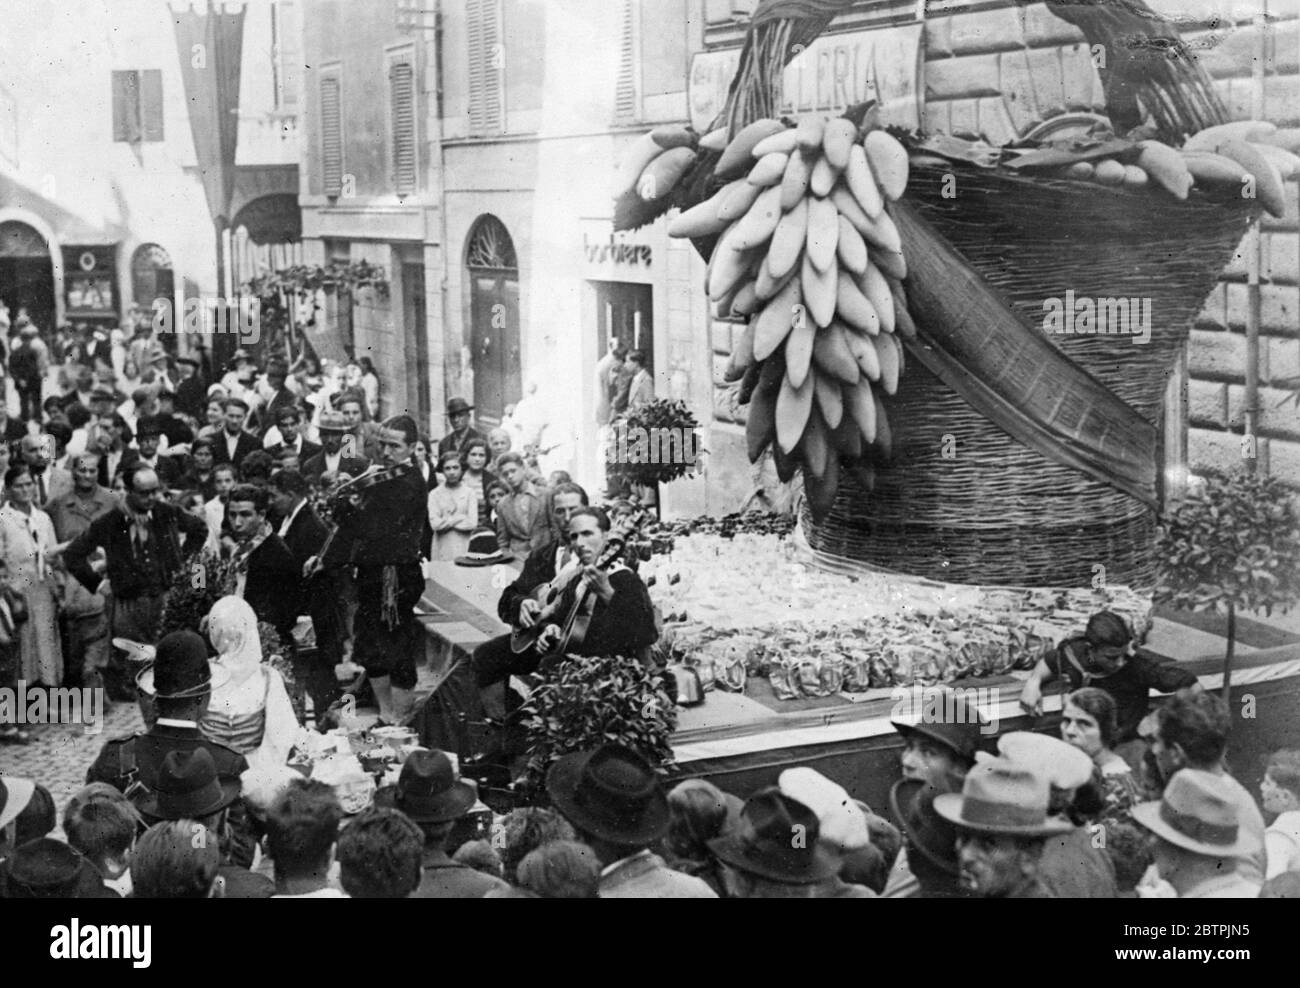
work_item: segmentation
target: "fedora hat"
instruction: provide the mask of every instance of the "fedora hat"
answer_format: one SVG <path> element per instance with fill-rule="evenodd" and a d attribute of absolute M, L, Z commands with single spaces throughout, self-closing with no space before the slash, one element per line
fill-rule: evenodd
<path fill-rule="evenodd" d="M 1260 847 L 1257 839 L 1241 827 L 1237 805 L 1224 777 L 1196 769 L 1182 769 L 1173 775 L 1166 787 L 1161 800 L 1142 803 L 1132 808 L 1132 816 L 1140 824 L 1168 842 L 1186 850 L 1212 857 L 1239 857 L 1255 853 Z"/>
<path fill-rule="evenodd" d="M 168 634 L 157 643 L 155 661 L 137 675 L 136 681 L 139 688 L 157 699 L 188 699 L 198 697 L 218 688 L 228 680 L 229 674 L 223 667 L 213 665 L 208 661 L 206 645 L 196 633 L 188 630 L 180 630 Z"/>
<path fill-rule="evenodd" d="M 1081 750 L 1056 737 L 1024 731 L 1003 734 L 998 741 L 998 751 L 1001 756 L 1036 773 L 1046 779 L 1052 787 L 1064 790 L 1079 789 L 1092 778 L 1094 766 L 1091 758 Z"/>
<path fill-rule="evenodd" d="M 773 786 L 753 794 L 745 804 L 739 830 L 736 834 L 711 840 L 708 845 L 718 859 L 741 871 L 785 884 L 808 885 L 828 879 L 839 871 L 839 862 L 822 845 L 817 817 L 813 810 Z"/>
<path fill-rule="evenodd" d="M 175 750 L 168 752 L 162 763 L 154 789 L 136 804 L 142 815 L 153 820 L 197 819 L 214 814 L 232 803 L 239 795 L 239 780 L 220 780 L 212 754 L 204 747 L 197 747 L 189 751 Z"/>
<path fill-rule="evenodd" d="M 934 810 L 936 791 L 922 779 L 901 779 L 892 787 L 889 798 L 894 817 L 899 821 L 908 840 L 909 852 L 917 851 L 929 862 L 949 876 L 956 877 L 960 870 L 956 847 L 957 829 Z"/>
<path fill-rule="evenodd" d="M 331 410 L 326 410 L 321 412 L 317 429 L 321 432 L 329 432 L 346 433 L 352 430 L 342 412 Z"/>
<path fill-rule="evenodd" d="M 465 815 L 477 800 L 474 788 L 457 778 L 451 762 L 444 752 L 437 750 L 418 750 L 410 753 L 402 767 L 395 793 L 396 807 L 417 823 L 441 823 L 453 821 Z"/>
<path fill-rule="evenodd" d="M 457 565 L 473 567 L 491 565 L 505 562 L 509 559 L 500 549 L 496 534 L 492 529 L 482 528 L 472 533 L 469 540 L 466 554 L 456 557 L 454 561 Z"/>
<path fill-rule="evenodd" d="M 547 775 L 546 788 L 554 805 L 575 827 L 599 839 L 622 845 L 648 845 L 666 834 L 669 820 L 667 799 L 649 762 L 638 753 L 621 745 L 608 744 L 591 751 L 577 752 L 563 756 L 552 765 Z"/>
<path fill-rule="evenodd" d="M 778 779 L 778 787 L 783 794 L 811 809 L 817 817 L 821 838 L 832 846 L 845 851 L 859 849 L 871 843 L 865 814 L 844 788 L 811 768 L 797 767 L 782 771 Z"/>
<path fill-rule="evenodd" d="M 995 835 L 1042 837 L 1065 833 L 1073 829 L 1071 822 L 1048 816 L 1049 784 L 1043 776 L 1003 758 L 981 760 L 966 776 L 961 794 L 941 794 L 934 799 L 934 810 L 960 830 Z"/>
<path fill-rule="evenodd" d="M 979 750 L 987 721 L 975 706 L 969 703 L 961 693 L 938 687 L 931 687 L 941 694 L 939 703 L 935 704 L 943 719 L 934 719 L 930 703 L 923 703 L 923 709 L 910 717 L 890 720 L 896 731 L 905 738 L 915 735 L 921 735 L 942 745 L 969 764 L 974 761 L 975 753 Z"/>
<path fill-rule="evenodd" d="M 0 829 L 8 825 L 26 808 L 35 791 L 35 782 L 29 779 L 7 775 L 0 777 Z"/>
<path fill-rule="evenodd" d="M 26 842 L 18 846 L 3 864 L 3 872 L 0 876 L 0 898 L 19 899 L 77 898 L 84 860 L 81 854 L 64 842 L 47 837 L 40 837 Z"/>
<path fill-rule="evenodd" d="M 449 417 L 473 410 L 474 406 L 465 401 L 463 398 L 456 397 L 449 400 L 446 407 L 446 415 Z"/>

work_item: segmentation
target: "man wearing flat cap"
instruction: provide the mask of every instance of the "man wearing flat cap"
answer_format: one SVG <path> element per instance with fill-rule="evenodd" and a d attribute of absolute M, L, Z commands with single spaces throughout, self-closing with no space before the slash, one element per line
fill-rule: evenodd
<path fill-rule="evenodd" d="M 225 400 L 223 427 L 221 432 L 214 436 L 213 457 L 214 464 L 231 463 L 238 469 L 247 455 L 261 448 L 261 442 L 244 428 L 249 413 L 250 405 L 244 398 L 232 397 Z"/>
<path fill-rule="evenodd" d="M 1071 831 L 1071 823 L 1049 816 L 1049 783 L 1044 777 L 999 757 L 980 762 L 966 775 L 961 794 L 943 793 L 934 799 L 934 810 L 957 829 L 957 847 L 962 885 L 979 898 L 1052 898 L 1039 878 L 1039 868 L 1046 839 Z"/>
<path fill-rule="evenodd" d="M 593 751 L 577 752 L 561 757 L 549 770 L 545 786 L 553 804 L 575 829 L 580 840 L 594 851 L 602 866 L 598 895 L 602 898 L 717 898 L 716 894 L 702 879 L 673 870 L 649 848 L 667 833 L 669 822 L 668 801 L 650 764 L 640 754 L 617 744 L 607 744 Z"/>
<path fill-rule="evenodd" d="M 1259 854 L 1261 842 L 1244 824 L 1234 792 L 1224 776 L 1197 769 L 1185 768 L 1176 772 L 1167 784 L 1161 800 L 1142 803 L 1133 808 L 1132 814 L 1135 821 L 1154 835 L 1153 857 L 1161 878 L 1173 887 L 1179 898 L 1213 899 L 1222 898 L 1257 898 L 1261 885 L 1243 876 L 1238 866 L 1241 859 Z"/>

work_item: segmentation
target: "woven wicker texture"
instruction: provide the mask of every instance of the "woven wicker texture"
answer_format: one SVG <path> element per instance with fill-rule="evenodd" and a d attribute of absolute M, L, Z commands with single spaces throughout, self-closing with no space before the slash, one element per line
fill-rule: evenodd
<path fill-rule="evenodd" d="M 909 361 L 897 395 L 886 402 L 893 431 L 894 462 L 876 470 L 874 491 L 867 495 L 846 474 L 827 520 L 817 526 L 805 509 L 803 520 L 810 544 L 818 550 L 910 573 L 951 581 L 1003 585 L 1077 586 L 1092 583 L 1103 565 L 1107 582 L 1149 588 L 1153 578 L 1153 513 L 1132 497 L 1033 452 L 995 427 L 915 360 Z M 1157 191 L 1134 192 L 955 165 L 914 168 L 907 198 L 1034 326 L 1042 326 L 1045 298 L 1144 297 L 1151 298 L 1151 342 L 1135 345 L 1132 336 L 1050 336 L 1051 341 L 1152 423 L 1158 422 L 1168 376 L 1186 341 L 1188 327 L 1249 223 L 1249 210 L 1194 198 L 1178 204 Z M 940 194 L 945 173 L 956 176 L 957 197 L 946 199 Z"/>

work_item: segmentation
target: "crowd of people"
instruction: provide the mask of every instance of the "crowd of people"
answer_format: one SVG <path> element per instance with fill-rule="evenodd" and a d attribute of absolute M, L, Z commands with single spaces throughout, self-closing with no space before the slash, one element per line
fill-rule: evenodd
<path fill-rule="evenodd" d="M 208 384 L 201 359 L 172 355 L 141 325 L 121 354 L 94 331 L 65 338 L 34 361 L 45 382 L 33 393 L 26 377 L 32 334 L 23 326 L 8 359 L 24 415 L 0 419 L 4 498 L 0 511 L 0 684 L 102 686 L 114 700 L 138 702 L 146 730 L 106 741 L 60 819 L 42 780 L 0 774 L 0 896 L 7 897 L 1137 897 L 1294 897 L 1300 887 L 1300 751 L 1273 753 L 1257 801 L 1227 770 L 1232 717 L 1188 672 L 1140 654 L 1123 619 L 1102 611 L 1033 670 L 1020 697 L 1027 712 L 1039 715 L 1044 685 L 1060 680 L 1065 690 L 1059 736 L 1013 731 L 991 740 L 981 714 L 958 695 L 894 722 L 903 750 L 888 806 L 868 806 L 811 766 L 791 768 L 743 800 L 700 778 L 669 785 L 642 753 L 613 742 L 559 756 L 534 802 L 492 815 L 465 769 L 517 756 L 520 695 L 506 686 L 577 658 L 629 656 L 655 667 L 662 623 L 624 537 L 638 506 L 622 500 L 599 507 L 567 473 L 541 474 L 535 451 L 504 427 L 481 433 L 466 400 L 448 402 L 446 434 L 434 443 L 408 414 L 376 418 L 383 399 L 363 364 L 321 368 L 308 358 L 259 364 L 241 350 L 223 379 Z M 497 612 L 512 632 L 484 643 L 431 686 L 418 674 L 425 649 L 415 615 L 431 562 L 478 566 L 513 561 L 520 572 L 501 592 Z M 307 723 L 324 732 L 363 681 L 385 726 L 420 722 L 419 744 L 406 750 L 397 779 L 358 803 L 341 787 L 299 769 Z M 218 582 L 187 626 L 163 628 L 163 619 L 203 575 Z M 0 725 L 0 742 L 29 743 L 21 724 Z M 486 743 L 471 740 L 468 724 L 496 724 Z"/>

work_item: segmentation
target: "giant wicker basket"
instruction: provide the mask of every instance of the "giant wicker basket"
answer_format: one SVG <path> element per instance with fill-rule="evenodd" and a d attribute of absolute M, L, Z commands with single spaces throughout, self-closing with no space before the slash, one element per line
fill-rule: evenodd
<path fill-rule="evenodd" d="M 921 576 L 965 584 L 1084 586 L 1103 576 L 1108 583 L 1147 588 L 1153 584 L 1154 511 L 1134 498 L 1024 446 L 989 422 L 916 360 L 910 358 L 896 396 L 886 400 L 893 436 L 893 461 L 876 468 L 874 490 L 866 493 L 845 472 L 829 517 L 816 524 L 806 506 L 801 517 L 810 545 L 821 552 Z M 1168 379 L 1186 344 L 1188 327 L 1246 230 L 1251 215 L 1241 202 L 1214 203 L 1195 193 L 1182 204 L 1158 191 L 1131 191 L 967 166 L 928 164 L 913 168 L 907 198 L 989 281 L 1000 288 L 1033 327 L 1043 326 L 1045 298 L 1064 298 L 1068 289 L 1078 298 L 1150 297 L 1152 333 L 1146 345 L 1124 335 L 1052 335 L 1052 342 L 1151 422 L 1159 423 Z M 958 195 L 945 199 L 940 191 L 946 172 L 956 176 Z"/>

